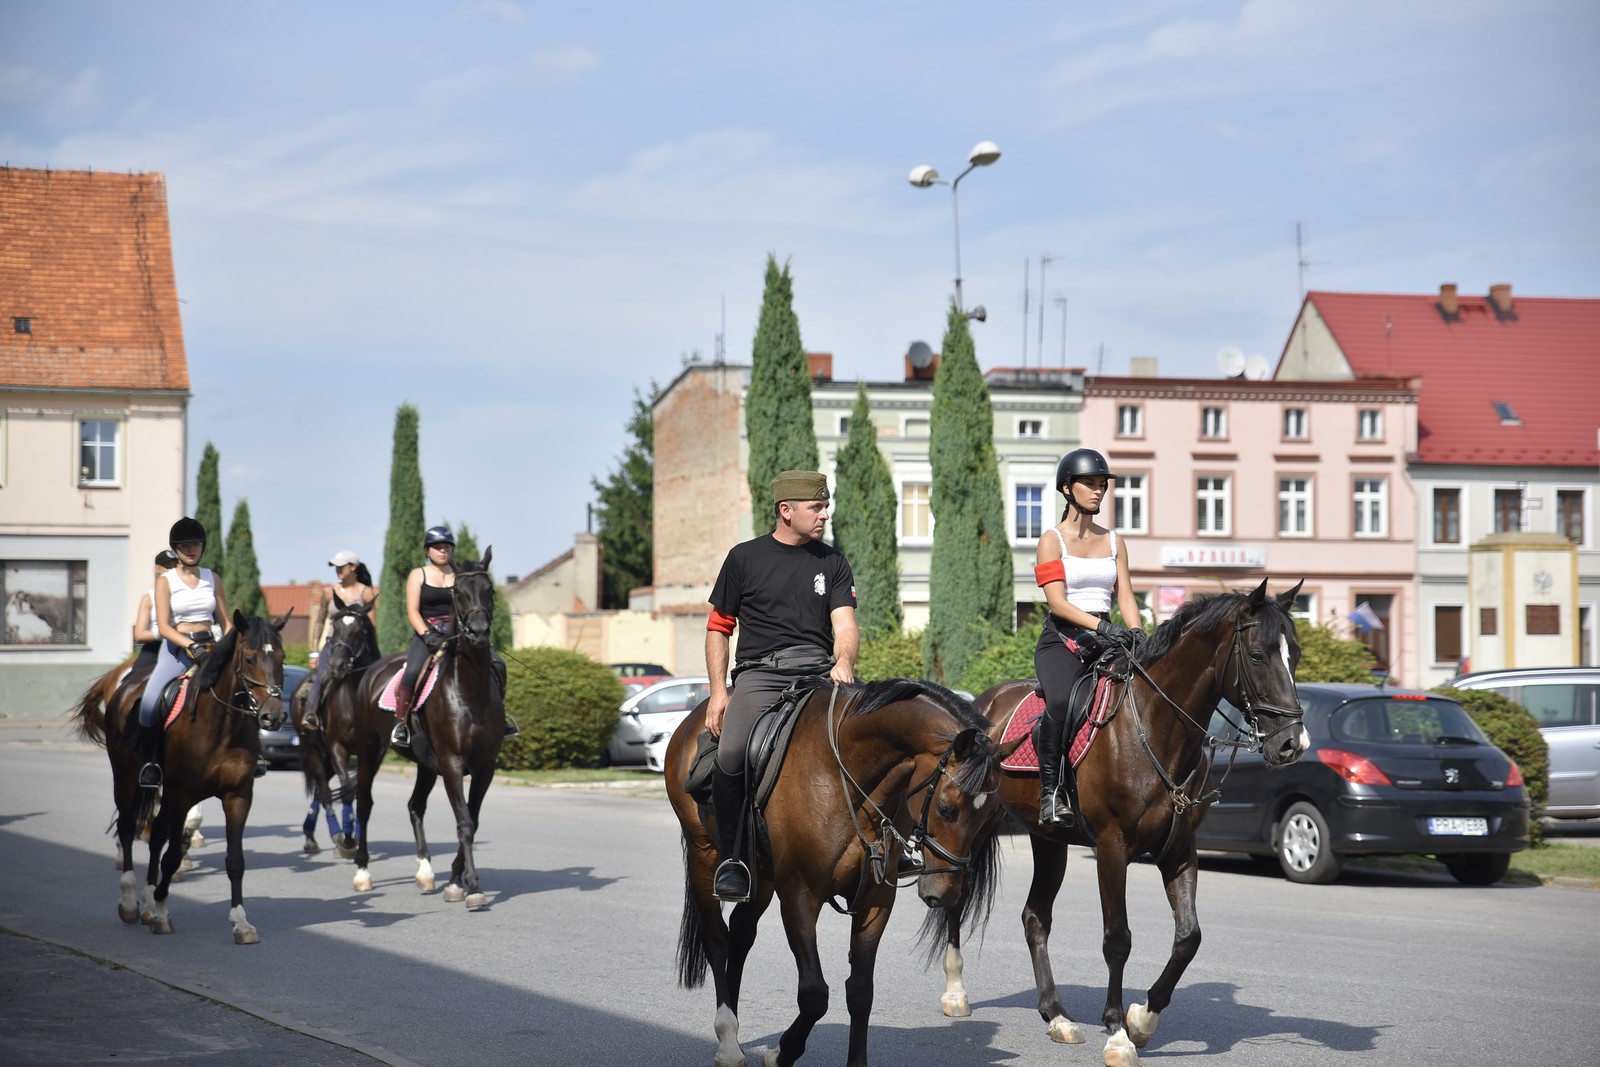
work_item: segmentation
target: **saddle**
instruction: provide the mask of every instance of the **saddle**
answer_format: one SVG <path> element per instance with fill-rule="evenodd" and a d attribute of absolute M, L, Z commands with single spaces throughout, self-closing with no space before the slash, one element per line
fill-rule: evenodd
<path fill-rule="evenodd" d="M 1074 714 L 1069 726 L 1068 759 L 1074 770 L 1082 763 L 1100 732 L 1115 716 L 1113 702 L 1114 678 L 1101 673 L 1097 678 L 1084 714 Z M 1001 765 L 1004 770 L 1025 773 L 1039 773 L 1037 742 L 1039 723 L 1045 711 L 1045 701 L 1036 684 L 1035 691 L 1027 696 L 1010 715 L 1003 733 L 1002 742 L 1008 742 L 1019 737 L 1027 737 Z"/>
<path fill-rule="evenodd" d="M 762 854 L 770 856 L 771 847 L 763 812 L 778 780 L 801 709 L 815 688 L 808 687 L 792 687 L 784 692 L 776 702 L 758 717 L 751 732 L 746 750 L 744 811 L 741 818 L 740 851 L 746 852 L 745 842 L 756 840 Z M 717 751 L 717 741 L 703 730 L 697 739 L 696 755 L 685 783 L 685 790 L 702 805 L 711 804 L 711 782 Z"/>
<path fill-rule="evenodd" d="M 438 677 L 438 665 L 440 653 L 434 653 L 424 663 L 417 682 L 411 708 L 413 714 L 421 709 L 432 692 Z M 397 693 L 404 671 L 395 672 L 381 694 L 378 702 L 380 709 L 392 713 L 396 712 Z"/>

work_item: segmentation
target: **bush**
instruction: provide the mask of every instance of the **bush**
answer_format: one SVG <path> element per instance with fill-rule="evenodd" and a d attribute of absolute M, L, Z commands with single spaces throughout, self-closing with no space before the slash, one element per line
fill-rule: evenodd
<path fill-rule="evenodd" d="M 920 632 L 908 634 L 896 633 L 863 638 L 856 666 L 856 674 L 859 680 L 870 681 L 891 678 L 923 679 L 927 674 L 922 654 Z"/>
<path fill-rule="evenodd" d="M 1297 618 L 1295 624 L 1301 655 L 1295 673 L 1296 682 L 1375 684 L 1377 680 L 1372 672 L 1376 662 L 1369 648 L 1360 642 L 1340 637 L 1328 623 L 1316 624 Z"/>
<path fill-rule="evenodd" d="M 1492 742 L 1516 762 L 1522 772 L 1532 812 L 1535 817 L 1544 809 L 1548 799 L 1549 756 L 1547 744 L 1538 727 L 1538 720 L 1522 706 L 1498 693 L 1482 690 L 1469 690 L 1441 687 L 1431 691 L 1461 703 Z M 1530 829 L 1533 844 L 1542 844 L 1542 833 L 1536 819 Z"/>
<path fill-rule="evenodd" d="M 309 657 L 310 647 L 309 643 L 284 642 L 284 665 L 294 665 L 309 668 Z"/>
<path fill-rule="evenodd" d="M 507 657 L 506 712 L 521 726 L 521 736 L 505 739 L 496 765 L 502 769 L 537 770 L 597 764 L 617 727 L 624 689 L 608 667 L 580 654 L 552 646 L 517 650 L 514 659 Z"/>
<path fill-rule="evenodd" d="M 970 661 L 959 682 L 960 688 L 978 695 L 997 683 L 1035 677 L 1034 653 L 1039 639 L 1039 626 L 1027 625 L 1010 634 L 993 632 L 981 649 Z"/>

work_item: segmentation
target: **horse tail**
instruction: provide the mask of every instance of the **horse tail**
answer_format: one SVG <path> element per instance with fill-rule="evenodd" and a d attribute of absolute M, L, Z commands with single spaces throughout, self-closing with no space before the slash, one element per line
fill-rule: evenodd
<path fill-rule="evenodd" d="M 678 982 L 681 987 L 688 989 L 698 988 L 704 984 L 708 967 L 708 962 L 702 937 L 703 931 L 703 918 L 695 898 L 687 852 L 688 844 L 685 839 L 683 843 L 685 878 L 684 904 L 677 951 Z"/>
<path fill-rule="evenodd" d="M 144 828 L 150 825 L 155 815 L 159 796 L 162 791 L 154 788 L 139 788 L 137 791 L 139 795 L 135 817 L 136 832 L 142 832 Z"/>
<path fill-rule="evenodd" d="M 120 668 L 94 681 L 75 707 L 69 713 L 69 720 L 79 737 L 104 747 L 106 743 L 106 711 L 105 704 L 108 679 L 114 679 Z"/>

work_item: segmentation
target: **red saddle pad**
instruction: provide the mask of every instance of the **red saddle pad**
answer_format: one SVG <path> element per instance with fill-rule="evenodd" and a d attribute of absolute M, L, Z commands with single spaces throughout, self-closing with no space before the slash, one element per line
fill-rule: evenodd
<path fill-rule="evenodd" d="M 1003 769 L 1015 772 L 1038 772 L 1039 765 L 1038 756 L 1032 741 L 1032 730 L 1045 708 L 1045 701 L 1035 692 L 1028 695 L 1013 712 L 1005 727 L 1001 742 L 1008 742 L 1020 736 L 1026 738 L 1002 764 Z M 1068 752 L 1070 763 L 1075 768 L 1080 765 L 1107 720 L 1106 715 L 1110 704 L 1112 687 L 1109 677 L 1101 676 L 1097 679 L 1090 714 L 1074 738 Z"/>

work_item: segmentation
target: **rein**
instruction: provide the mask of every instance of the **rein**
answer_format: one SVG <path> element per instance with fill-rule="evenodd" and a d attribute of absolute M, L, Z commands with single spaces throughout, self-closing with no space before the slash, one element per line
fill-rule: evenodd
<path fill-rule="evenodd" d="M 221 681 L 220 676 L 205 692 L 224 708 L 241 716 L 252 716 L 263 728 L 267 725 L 261 713 L 262 705 L 255 692 L 257 688 L 265 690 L 267 698 L 282 699 L 282 688 L 266 680 L 250 677 L 235 667 L 233 671 L 235 684 L 232 696 L 239 697 L 241 693 L 248 707 L 241 707 L 222 697 L 217 688 Z M 191 722 L 198 715 L 198 698 L 191 708 Z"/>

